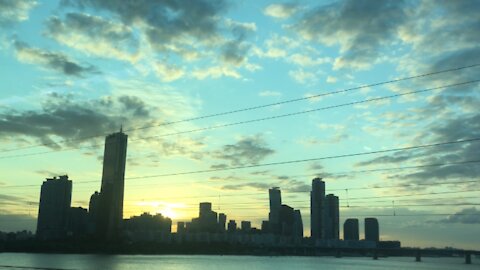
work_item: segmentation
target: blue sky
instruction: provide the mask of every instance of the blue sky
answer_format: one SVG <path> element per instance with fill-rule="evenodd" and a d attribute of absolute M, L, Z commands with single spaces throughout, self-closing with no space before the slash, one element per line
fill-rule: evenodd
<path fill-rule="evenodd" d="M 341 197 L 341 220 L 350 217 L 379 216 L 382 239 L 398 239 L 411 246 L 452 246 L 477 248 L 480 218 L 479 204 L 478 163 L 458 164 L 477 160 L 480 147 L 476 141 L 419 149 L 265 167 L 163 177 L 146 176 L 242 166 L 340 155 L 478 138 L 480 125 L 478 83 L 480 56 L 480 1 L 178 1 L 0 1 L 0 135 L 1 149 L 0 176 L 1 230 L 34 229 L 40 186 L 44 178 L 67 173 L 73 180 L 73 205 L 87 207 L 89 197 L 100 185 L 104 135 L 117 131 L 122 124 L 129 136 L 125 206 L 125 217 L 146 211 L 162 213 L 176 220 L 187 220 L 196 215 L 198 201 L 212 201 L 214 208 L 226 212 L 229 219 L 250 220 L 257 226 L 267 217 L 268 186 L 281 186 L 284 202 L 301 210 L 307 235 L 309 231 L 309 183 L 315 175 L 324 177 L 328 188 Z M 460 84 L 426 92 L 250 123 L 179 134 L 180 132 L 322 108 L 423 89 Z M 349 88 L 465 66 L 471 67 L 415 79 L 313 98 L 308 97 Z M 168 125 L 164 123 L 300 98 L 304 100 L 226 115 Z M 447 164 L 390 171 L 351 173 L 357 171 L 434 164 Z"/>

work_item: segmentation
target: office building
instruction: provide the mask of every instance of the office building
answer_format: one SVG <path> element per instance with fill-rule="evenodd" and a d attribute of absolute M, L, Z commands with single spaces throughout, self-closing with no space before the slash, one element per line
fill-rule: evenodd
<path fill-rule="evenodd" d="M 126 161 L 127 145 L 128 136 L 120 130 L 120 132 L 108 135 L 105 140 L 102 181 L 96 218 L 96 228 L 97 236 L 106 240 L 113 240 L 118 239 L 123 218 L 124 181 Z"/>
<path fill-rule="evenodd" d="M 350 218 L 352 219 L 349 219 L 345 220 L 344 225 L 344 240 L 357 241 L 359 241 L 359 223 L 358 219 Z"/>
<path fill-rule="evenodd" d="M 370 241 L 378 242 L 379 240 L 379 224 L 377 219 L 375 218 L 365 218 L 365 229 L 364 227 L 365 233 L 365 240 Z"/>
<path fill-rule="evenodd" d="M 45 240 L 52 240 L 65 238 L 67 234 L 67 225 L 71 203 L 72 189 L 72 181 L 68 179 L 67 175 L 64 176 L 56 177 L 50 179 L 46 179 L 41 186 L 41 190 L 36 234 L 38 239 Z"/>
<path fill-rule="evenodd" d="M 269 218 L 269 223 L 270 231 L 274 233 L 280 233 L 281 231 L 280 216 L 280 212 L 282 203 L 281 196 L 281 192 L 279 188 L 278 187 L 274 187 L 270 189 L 269 190 L 269 203 L 270 207 Z"/>
<path fill-rule="evenodd" d="M 325 198 L 325 209 L 324 213 L 325 217 L 325 239 L 339 239 L 339 198 L 333 194 L 328 194 Z"/>
<path fill-rule="evenodd" d="M 311 215 L 311 238 L 315 240 L 320 239 L 325 239 L 324 218 L 324 211 L 325 189 L 325 182 L 320 178 L 316 178 L 312 180 L 312 189 L 310 194 L 311 200 L 311 209 L 310 207 Z"/>

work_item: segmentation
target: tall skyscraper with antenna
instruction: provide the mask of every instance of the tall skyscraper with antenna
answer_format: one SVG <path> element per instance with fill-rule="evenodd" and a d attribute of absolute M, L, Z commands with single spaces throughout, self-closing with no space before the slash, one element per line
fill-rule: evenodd
<path fill-rule="evenodd" d="M 97 236 L 104 239 L 109 240 L 115 239 L 119 236 L 120 228 L 123 218 L 124 184 L 124 180 L 126 163 L 127 141 L 128 137 L 121 128 L 119 132 L 111 134 L 106 137 L 105 142 L 101 190 L 97 206 L 96 223 L 96 228 Z"/>

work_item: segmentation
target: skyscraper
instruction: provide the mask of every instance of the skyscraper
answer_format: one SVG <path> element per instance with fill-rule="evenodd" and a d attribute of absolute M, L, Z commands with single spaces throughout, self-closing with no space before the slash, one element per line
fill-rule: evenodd
<path fill-rule="evenodd" d="M 312 190 L 310 194 L 311 198 L 311 237 L 314 241 L 318 239 L 325 239 L 325 232 L 324 225 L 325 227 L 324 214 L 324 210 L 325 188 L 325 182 L 320 178 L 316 178 L 312 180 Z"/>
<path fill-rule="evenodd" d="M 126 163 L 127 141 L 128 136 L 120 130 L 120 132 L 111 134 L 106 137 L 105 142 L 103 165 L 102 183 L 98 206 L 98 214 L 96 218 L 96 231 L 98 236 L 109 240 L 116 239 L 119 233 L 123 217 L 124 182 L 125 169 Z"/>
<path fill-rule="evenodd" d="M 352 219 L 347 219 L 344 224 L 344 240 L 349 240 L 358 241 L 359 239 L 359 223 L 358 219 L 350 218 Z"/>
<path fill-rule="evenodd" d="M 375 218 L 365 218 L 365 240 L 369 241 L 373 241 L 378 242 L 379 240 L 379 227 L 378 220 Z"/>
<path fill-rule="evenodd" d="M 325 219 L 325 239 L 339 239 L 339 198 L 333 194 L 328 194 L 325 198 L 325 213 L 324 211 Z"/>
<path fill-rule="evenodd" d="M 58 177 L 47 179 L 42 184 L 41 189 L 38 218 L 37 221 L 37 231 L 36 233 L 38 238 L 43 240 L 60 239 L 65 237 L 67 232 L 67 225 L 71 202 L 72 188 L 72 181 L 68 179 L 67 175 Z"/>
<path fill-rule="evenodd" d="M 277 187 L 273 187 L 269 189 L 269 203 L 270 207 L 269 218 L 269 224 L 271 232 L 276 233 L 280 233 L 281 231 L 280 216 L 280 211 L 282 203 L 281 196 L 281 192 L 279 188 Z"/>

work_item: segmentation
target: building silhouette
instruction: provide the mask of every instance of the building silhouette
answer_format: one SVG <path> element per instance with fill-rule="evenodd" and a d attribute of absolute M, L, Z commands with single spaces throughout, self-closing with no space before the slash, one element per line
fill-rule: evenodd
<path fill-rule="evenodd" d="M 91 228 L 91 220 L 87 209 L 80 207 L 70 207 L 69 212 L 67 223 L 67 233 L 68 237 L 75 238 L 82 238 L 86 236 L 90 232 Z"/>
<path fill-rule="evenodd" d="M 352 219 L 346 219 L 344 223 L 344 229 L 343 234 L 344 232 L 344 240 L 359 241 L 359 223 L 358 219 L 350 218 Z"/>
<path fill-rule="evenodd" d="M 281 233 L 282 230 L 281 225 L 282 227 L 280 220 L 280 213 L 282 205 L 281 194 L 279 187 L 273 187 L 269 189 L 269 204 L 270 208 L 269 217 L 268 223 L 269 231 L 275 233 Z"/>
<path fill-rule="evenodd" d="M 325 219 L 324 217 L 325 223 L 325 239 L 339 239 L 339 198 L 333 194 L 328 194 L 325 198 L 325 212 L 324 210 Z"/>
<path fill-rule="evenodd" d="M 379 224 L 377 219 L 375 218 L 365 218 L 365 229 L 364 227 L 365 233 L 365 240 L 370 241 L 379 242 Z"/>
<path fill-rule="evenodd" d="M 236 224 L 235 220 L 229 220 L 228 225 L 227 231 L 230 233 L 236 232 L 237 228 L 237 222 Z"/>
<path fill-rule="evenodd" d="M 324 216 L 325 186 L 325 182 L 320 178 L 316 178 L 312 180 L 312 189 L 310 194 L 311 200 L 311 209 L 310 207 L 311 215 L 311 238 L 315 241 L 318 239 L 325 239 L 325 220 Z"/>
<path fill-rule="evenodd" d="M 298 210 L 294 210 L 294 217 L 293 232 L 293 236 L 296 237 L 303 238 L 303 223 L 301 215 L 301 211 L 297 209 Z"/>
<path fill-rule="evenodd" d="M 72 181 L 68 179 L 67 175 L 48 179 L 42 183 L 40 196 L 39 209 L 37 223 L 37 229 L 36 234 L 39 240 L 52 240 L 61 239 L 66 237 L 68 228 L 67 229 L 70 208 L 71 204 L 72 188 Z"/>
<path fill-rule="evenodd" d="M 227 217 L 224 213 L 219 213 L 218 218 L 218 223 L 220 232 L 225 232 L 225 229 Z"/>
<path fill-rule="evenodd" d="M 241 221 L 241 231 L 244 232 L 250 232 L 252 228 L 251 226 L 251 222 L 249 221 Z"/>
<path fill-rule="evenodd" d="M 121 131 L 106 136 L 105 143 L 103 165 L 102 181 L 100 194 L 98 198 L 98 202 L 93 202 L 94 207 L 96 212 L 95 217 L 95 228 L 97 236 L 106 240 L 113 240 L 119 238 L 123 217 L 124 183 L 124 179 L 126 162 L 127 142 L 128 136 Z"/>

